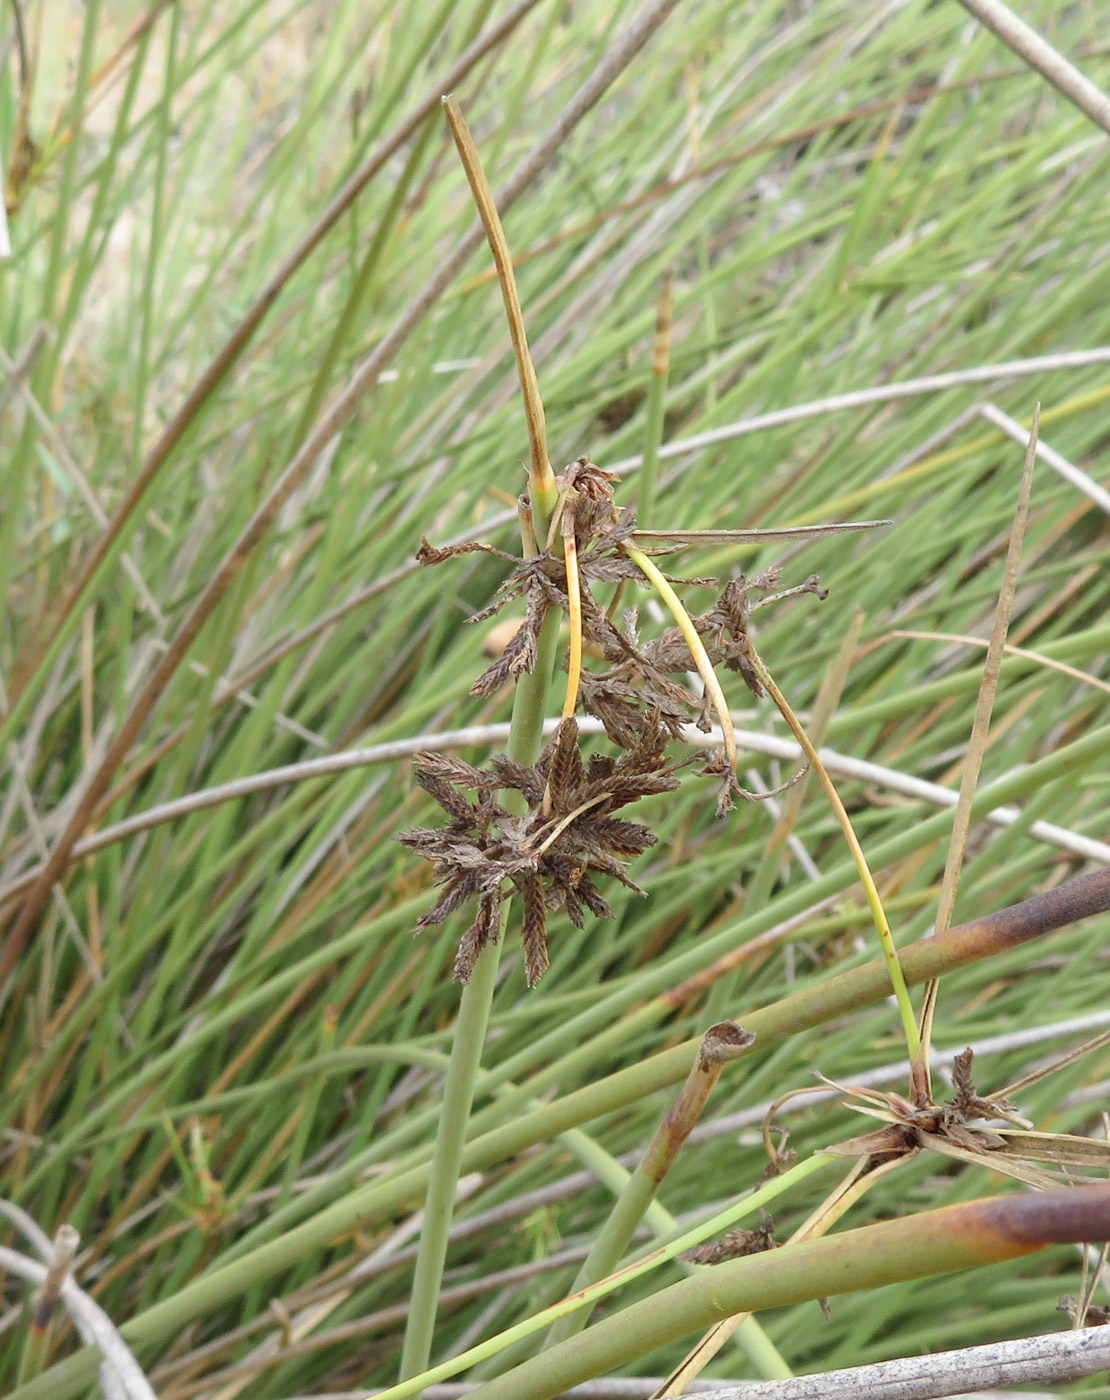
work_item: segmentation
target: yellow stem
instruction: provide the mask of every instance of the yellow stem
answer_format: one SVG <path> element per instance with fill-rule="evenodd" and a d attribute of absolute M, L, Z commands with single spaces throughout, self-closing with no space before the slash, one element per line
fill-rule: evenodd
<path fill-rule="evenodd" d="M 463 165 L 494 259 L 515 352 L 530 441 L 531 462 L 529 485 L 535 505 L 546 510 L 551 508 L 556 487 L 547 451 L 545 414 L 534 367 L 528 347 L 523 315 L 516 284 L 512 260 L 491 187 L 459 105 L 451 96 L 443 99 L 446 117 Z"/>
<path fill-rule="evenodd" d="M 582 669 L 583 641 L 583 626 L 581 592 L 574 527 L 574 511 L 567 507 L 563 513 L 563 524 L 562 528 L 567 589 L 569 628 L 568 679 L 562 711 L 562 719 L 573 716 L 576 709 Z"/>
<path fill-rule="evenodd" d="M 881 898 L 857 836 L 837 791 L 814 746 L 754 647 L 750 647 L 749 660 L 758 679 L 779 710 L 807 757 L 833 809 L 853 857 L 878 934 L 902 1020 L 911 1060 L 920 1052 L 920 1038 L 916 1019 Z"/>
<path fill-rule="evenodd" d="M 687 643 L 696 667 L 711 698 L 722 732 L 725 751 L 730 768 L 734 773 L 737 765 L 737 754 L 735 734 L 726 699 L 704 645 L 680 599 L 662 573 L 650 558 L 626 541 L 621 548 L 650 581 L 667 606 Z"/>

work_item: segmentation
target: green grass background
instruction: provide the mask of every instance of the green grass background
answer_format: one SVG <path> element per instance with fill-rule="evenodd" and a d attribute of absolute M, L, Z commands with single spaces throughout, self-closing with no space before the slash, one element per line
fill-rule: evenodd
<path fill-rule="evenodd" d="M 101 531 L 72 469 L 110 516 L 149 448 L 241 315 L 340 184 L 504 7 L 486 0 L 435 5 L 210 2 L 172 5 L 98 77 L 141 10 L 122 6 L 26 5 L 27 43 L 42 53 L 24 111 L 15 49 L 0 102 L 0 150 L 29 153 L 30 173 L 9 197 L 13 258 L 0 269 L 0 343 L 11 361 L 39 334 L 37 359 L 0 423 L 0 665 L 6 716 L 0 838 L 5 882 L 33 866 L 190 605 L 325 403 L 423 288 L 474 214 L 439 113 L 393 158 L 280 295 L 257 337 L 163 468 L 126 531 L 125 552 L 81 602 L 57 656 L 43 653 L 54 611 Z M 675 326 L 664 443 L 854 389 L 1110 343 L 1107 139 L 949 2 L 683 3 L 507 217 L 557 467 L 586 451 L 603 467 L 641 452 L 656 294 L 665 269 L 674 273 Z M 118 1323 L 205 1277 L 237 1248 L 343 1197 L 351 1172 L 382 1175 L 427 1153 L 458 989 L 449 978 L 456 928 L 409 936 L 429 881 L 392 834 L 436 818 L 402 762 L 284 786 L 160 826 L 75 864 L 19 963 L 0 1020 L 1 1184 L 49 1232 L 68 1219 L 83 1232 L 82 1280 Z M 479 531 L 522 489 L 527 445 L 500 301 L 484 247 L 416 329 L 281 512 L 161 697 L 96 821 L 103 826 L 199 789 L 312 756 L 508 717 L 508 699 L 470 699 L 484 631 L 461 625 L 490 599 L 505 566 L 481 554 L 422 573 L 405 569 L 421 539 Z M 747 433 L 664 461 L 658 520 L 685 529 L 889 516 L 890 529 L 788 549 L 718 549 L 683 560 L 695 574 L 781 565 L 786 584 L 818 571 L 830 599 L 801 598 L 759 618 L 759 650 L 804 715 L 859 608 L 863 635 L 827 740 L 836 750 L 957 787 L 983 660 L 980 647 L 887 637 L 894 628 L 989 636 L 1023 452 L 970 410 L 988 400 L 1026 423 L 1040 401 L 1043 440 L 1106 485 L 1110 366 L 1095 363 L 953 387 Z M 633 870 L 649 898 L 614 891 L 612 922 L 552 922 L 552 969 L 530 993 L 511 932 L 484 1065 L 565 1093 L 877 949 L 855 886 L 783 949 L 730 974 L 668 1019 L 614 1035 L 613 1022 L 701 966 L 708 938 L 745 927 L 745 896 L 774 823 L 761 805 L 716 822 L 709 781 L 694 779 L 650 807 L 661 841 Z M 1107 723 L 1106 514 L 1042 463 L 1037 468 L 1011 640 L 1090 674 L 1094 682 L 1018 658 L 1005 665 L 983 781 L 1067 748 Z M 558 1297 L 613 1198 L 598 1179 L 545 1203 L 527 1195 L 647 1140 L 668 1099 L 660 1094 L 488 1170 L 458 1213 L 463 1222 L 507 1208 L 452 1247 L 436 1357 L 499 1330 Z M 1077 1289 L 1077 1255 L 1061 1248 L 1032 1261 L 835 1300 L 828 1322 L 811 1303 L 763 1319 L 791 1366 L 816 1369 L 1056 1328 L 1055 1298 Z M 495 185 L 514 170 L 638 7 L 547 0 L 456 89 Z M 1104 1008 L 1106 920 L 1076 927 L 944 980 L 935 1040 L 949 1048 Z M 1104 841 L 1108 771 L 1096 761 L 1026 793 L 1017 828 L 974 827 L 956 919 L 987 913 L 1089 867 L 1025 831 L 1034 818 Z M 327 1241 L 141 1355 L 167 1398 L 203 1393 L 275 1325 L 267 1301 L 312 1288 L 382 1244 L 404 1217 Z M 392 1382 L 412 1261 L 402 1252 L 330 1313 L 309 1347 L 234 1391 L 260 1400 Z M 903 1057 L 894 1010 L 885 1004 L 746 1059 L 724 1075 L 709 1115 L 728 1116 L 826 1074 L 841 1080 Z M 688 1147 L 661 1196 L 672 1214 L 694 1212 L 753 1184 L 765 1162 L 750 1125 Z M 1110 1057 L 1104 1048 L 1027 1092 L 1021 1107 L 1045 1129 L 1097 1130 Z M 983 1194 L 998 1181 L 922 1157 L 868 1196 L 849 1223 Z M 928 929 L 946 845 L 932 838 L 878 873 L 899 942 Z M 920 826 L 930 808 L 860 782 L 839 784 L 865 847 Z M 1023 12 L 1068 54 L 1098 43 L 1100 6 L 1029 1 Z M 819 872 L 843 866 L 843 839 L 814 785 L 795 831 Z M 791 1120 L 799 1154 L 864 1127 L 828 1103 Z M 0 1310 L 0 1384 L 13 1382 L 23 1321 L 14 1285 Z M 979 1077 L 993 1088 L 1047 1052 L 1044 1046 L 981 1057 Z M 794 853 L 779 870 L 767 910 L 803 891 L 810 877 Z M 746 727 L 785 731 L 736 681 L 729 696 Z M 780 1234 L 819 1199 L 817 1181 L 782 1208 Z M 750 1375 L 744 1355 L 725 1350 L 708 1374 Z M 677 1356 L 645 1354 L 637 1371 L 659 1375 Z M 1110 61 L 1096 50 L 1082 66 L 1105 85 Z M 769 785 L 788 774 L 745 755 Z"/>

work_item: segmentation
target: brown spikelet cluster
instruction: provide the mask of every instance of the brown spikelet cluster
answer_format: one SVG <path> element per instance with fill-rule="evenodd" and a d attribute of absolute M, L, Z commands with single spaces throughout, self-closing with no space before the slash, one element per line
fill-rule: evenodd
<path fill-rule="evenodd" d="M 698 669 L 688 643 L 677 625 L 641 642 L 635 608 L 626 609 L 618 620 L 594 598 L 590 584 L 643 581 L 641 569 L 627 551 L 637 530 L 634 516 L 614 503 L 613 476 L 582 456 L 558 478 L 559 501 L 549 539 L 533 542 L 533 556 L 523 559 L 475 542 L 436 548 L 424 540 L 417 559 L 430 566 L 477 550 L 513 561 L 493 603 L 468 620 L 482 623 L 513 602 L 524 602 L 524 617 L 508 642 L 470 689 L 477 696 L 491 695 L 535 668 L 541 630 L 552 609 L 571 614 L 567 557 L 577 573 L 581 638 L 603 667 L 581 672 L 577 694 L 581 707 L 601 720 L 609 739 L 623 751 L 617 758 L 594 754 L 583 764 L 574 718 L 565 719 L 534 768 L 497 756 L 485 770 L 444 755 L 427 753 L 416 758 L 416 779 L 448 814 L 441 829 L 416 828 L 398 839 L 430 862 L 442 893 L 417 927 L 439 924 L 472 900 L 478 911 L 460 941 L 454 975 L 467 982 L 481 951 L 500 937 L 503 901 L 515 891 L 521 901 L 527 979 L 533 986 L 547 966 L 547 914 L 561 908 L 581 928 L 586 908 L 600 917 L 611 913 L 594 880 L 606 874 L 635 889 L 624 864 L 656 841 L 647 827 L 612 815 L 643 796 L 673 789 L 679 784 L 664 749 L 691 719 L 707 732 L 712 703 L 674 678 Z M 721 590 L 711 608 L 691 619 L 712 664 L 738 673 L 757 696 L 763 693 L 750 659 L 749 623 L 757 608 L 803 591 L 825 597 L 814 576 L 796 588 L 781 590 L 774 570 L 750 579 L 668 578 L 669 582 Z M 725 814 L 737 793 L 755 799 L 737 783 L 734 764 L 723 752 L 697 756 L 702 772 L 719 779 L 718 815 Z M 642 554 L 669 554 L 677 544 L 635 545 Z M 520 795 L 524 803 L 497 800 L 506 789 Z"/>
<path fill-rule="evenodd" d="M 400 841 L 430 861 L 442 891 L 434 906 L 419 920 L 418 929 L 440 923 L 470 900 L 477 900 L 477 913 L 462 937 L 455 963 L 455 977 L 466 982 L 482 949 L 498 940 L 502 903 L 515 889 L 523 906 L 522 932 L 528 983 L 533 986 L 547 967 L 547 912 L 563 908 L 577 928 L 583 926 L 585 908 L 601 918 L 612 914 L 593 877 L 609 876 L 642 894 L 625 870 L 625 862 L 651 847 L 657 839 L 647 827 L 612 815 L 641 797 L 675 789 L 679 781 L 665 759 L 666 730 L 659 722 L 648 722 L 634 747 L 616 757 L 594 754 L 584 765 L 579 748 L 577 723 L 570 717 L 563 721 L 534 768 L 497 755 L 488 769 L 478 769 L 454 757 L 429 752 L 416 758 L 416 780 L 447 813 L 447 823 L 439 829 L 416 828 L 400 836 Z M 512 813 L 496 799 L 505 788 L 520 793 L 528 806 L 523 814 Z"/>
<path fill-rule="evenodd" d="M 773 1238 L 774 1221 L 764 1212 L 760 1226 L 752 1230 L 735 1229 L 728 1232 L 718 1240 L 704 1243 L 689 1250 L 682 1256 L 686 1261 L 697 1264 L 714 1265 L 732 1259 L 762 1252 L 778 1247 L 778 1242 Z"/>
<path fill-rule="evenodd" d="M 697 669 L 681 630 L 673 625 L 641 643 L 636 609 L 625 609 L 618 623 L 595 601 L 589 583 L 643 580 L 638 567 L 621 551 L 636 529 L 635 515 L 615 505 L 611 475 L 582 457 L 559 480 L 572 502 L 584 641 L 605 660 L 603 669 L 582 672 L 579 690 L 581 708 L 600 719 L 610 740 L 625 749 L 635 745 L 648 715 L 656 716 L 672 739 L 692 720 L 705 733 L 711 728 L 711 701 L 672 679 Z M 512 601 L 523 600 L 526 614 L 508 644 L 470 688 L 476 696 L 490 695 L 535 667 L 539 634 L 551 609 L 569 611 L 565 560 L 554 548 L 543 549 L 533 558 L 519 560 L 487 545 L 470 543 L 438 549 L 423 541 L 418 559 L 432 565 L 477 550 L 513 559 L 515 565 L 499 589 L 495 602 L 468 618 L 471 623 L 485 622 Z M 721 590 L 710 609 L 691 618 L 712 664 L 738 673 L 757 697 L 763 693 L 750 662 L 749 626 L 753 614 L 761 607 L 801 593 L 827 596 L 814 575 L 796 587 L 780 590 L 778 571 L 771 570 L 750 579 L 742 575 L 723 584 L 715 578 L 668 578 L 669 582 Z M 754 800 L 757 795 L 743 791 L 721 754 L 706 756 L 701 772 L 721 779 L 718 813 L 724 815 L 737 793 Z M 676 546 L 664 545 L 642 551 L 656 556 L 673 552 Z"/>

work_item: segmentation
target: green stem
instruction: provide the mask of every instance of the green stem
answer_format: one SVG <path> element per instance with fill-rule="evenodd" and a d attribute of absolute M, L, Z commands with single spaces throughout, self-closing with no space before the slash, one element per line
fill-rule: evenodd
<path fill-rule="evenodd" d="M 570 1292 L 577 1292 L 608 1276 L 616 1270 L 644 1214 L 655 1198 L 658 1185 L 647 1177 L 641 1162 L 630 1176 L 595 1239 L 588 1255 L 576 1274 Z M 544 1342 L 545 1350 L 580 1331 L 589 1321 L 590 1309 L 582 1308 L 573 1313 L 562 1316 L 553 1323 Z"/>
<path fill-rule="evenodd" d="M 763 687 L 771 697 L 803 750 L 829 801 L 851 852 L 878 935 L 902 1022 L 911 1062 L 919 1058 L 921 1051 L 920 1033 L 892 934 L 879 892 L 865 855 L 842 801 L 814 745 L 755 649 L 749 649 L 749 663 Z"/>
<path fill-rule="evenodd" d="M 1104 1186 L 1088 1186 L 1024 1197 L 1002 1196 L 919 1213 L 737 1259 L 703 1270 L 610 1316 L 587 1331 L 473 1391 L 474 1400 L 545 1400 L 738 1313 L 779 1306 L 972 1268 L 1023 1256 L 1076 1233 L 1057 1223 L 1068 1206 L 1082 1221 L 1077 1230 L 1097 1239 L 1110 1234 L 1110 1195 Z M 820 1154 L 790 1171 L 788 1176 L 835 1159 Z M 379 1400 L 404 1400 L 411 1388 L 399 1387 L 380 1393 Z M 434 1375 L 438 1380 L 447 1367 L 438 1367 Z M 779 1187 L 785 1176 L 769 1186 Z"/>
<path fill-rule="evenodd" d="M 819 1152 L 785 1172 L 717 1215 L 702 1222 L 619 1271 L 539 1312 L 492 1338 L 442 1363 L 423 1374 L 405 1381 L 381 1393 L 380 1400 L 402 1400 L 429 1385 L 448 1378 L 499 1352 L 505 1347 L 582 1308 L 588 1306 L 681 1254 L 753 1213 L 823 1167 L 841 1160 L 827 1153 Z M 542 1370 L 548 1356 L 584 1340 L 577 1336 L 489 1384 L 498 1389 L 524 1371 Z M 687 1280 L 687 1284 L 710 1282 L 700 1270 L 698 1278 Z M 746 1306 L 734 1311 L 750 1311 Z"/>
<path fill-rule="evenodd" d="M 280 1235 L 233 1258 L 215 1262 L 210 1270 L 131 1318 L 121 1329 L 124 1339 L 138 1347 L 176 1335 L 189 1322 L 359 1225 L 363 1229 L 405 1208 L 426 1185 L 429 1170 L 409 1157 L 387 1178 L 356 1187 L 299 1224 L 287 1225 Z M 571 1128 L 615 1111 L 683 1078 L 695 1058 L 697 1043 L 688 1040 L 544 1105 L 537 1114 L 523 1109 L 506 1122 L 471 1140 L 463 1161 L 467 1170 L 483 1170 Z M 900 960 L 907 984 L 918 984 L 1106 908 L 1100 899 L 1065 907 L 1085 878 L 1048 895 L 900 949 Z M 848 970 L 745 1016 L 746 1028 L 756 1033 L 762 1050 L 800 1032 L 861 1009 L 890 994 L 886 963 L 880 959 Z M 1110 753 L 1110 725 L 979 790 L 973 805 L 973 816 L 1037 790 L 1046 781 L 1088 771 L 1091 763 Z M 854 865 L 847 863 L 781 901 L 751 924 L 727 929 L 697 951 L 697 965 L 704 966 L 737 936 L 749 935 L 831 893 L 845 889 L 855 878 Z M 14 1393 L 10 1400 L 70 1400 L 96 1379 L 97 1353 L 87 1346 Z M 877 866 L 891 864 L 947 833 L 953 817 L 948 809 L 880 843 L 872 854 Z M 642 1010 L 645 1021 L 667 1014 L 672 1004 L 662 995 Z M 1031 912 L 1059 899 L 1061 907 L 1033 919 Z M 669 978 L 692 967 L 694 959 L 667 968 Z M 603 999 L 599 1004 L 610 1018 L 616 1015 L 614 1000 Z M 542 1090 L 538 1075 L 526 1086 L 529 1098 Z M 295 967 L 289 976 L 303 977 L 304 967 Z"/>
<path fill-rule="evenodd" d="M 469 981 L 463 988 L 444 1090 L 410 1300 L 410 1309 L 401 1360 L 402 1380 L 425 1370 L 430 1356 L 439 1295 L 465 1140 L 499 963 L 499 944 L 481 953 Z"/>
<path fill-rule="evenodd" d="M 402 1381 L 426 1370 L 430 1356 L 438 1302 L 462 1158 L 499 965 L 500 942 L 480 954 L 472 974 L 462 993 L 430 1170 L 423 1225 L 414 1274 L 400 1373 Z M 506 751 L 509 758 L 531 766 L 538 757 L 558 638 L 560 613 L 551 609 L 538 637 L 536 665 L 518 682 Z M 506 801 L 520 794 L 506 794 Z"/>

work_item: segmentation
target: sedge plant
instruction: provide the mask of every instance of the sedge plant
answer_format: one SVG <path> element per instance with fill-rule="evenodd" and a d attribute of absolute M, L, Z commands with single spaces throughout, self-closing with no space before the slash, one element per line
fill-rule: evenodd
<path fill-rule="evenodd" d="M 1105 865 L 1106 629 L 1100 416 L 1107 401 L 1105 139 L 950 4 L 872 12 L 829 0 L 782 25 L 781 9 L 686 0 L 624 83 L 626 21 L 664 20 L 667 6 L 438 5 L 409 25 L 391 1 L 217 6 L 84 7 L 58 44 L 25 3 L 0 108 L 12 260 L 0 270 L 5 605 L 0 641 L 1 816 L 1 1189 L 52 1236 L 71 1219 L 83 1238 L 71 1277 L 112 1317 L 160 1396 L 274 1396 L 395 1384 L 429 1182 L 451 1209 L 430 1361 L 484 1347 L 467 1378 L 531 1390 L 546 1361 L 509 1379 L 557 1327 L 583 1370 L 620 1362 L 678 1391 L 703 1363 L 738 1374 L 719 1344 L 757 1334 L 740 1318 L 827 1224 L 930 1210 L 989 1191 L 1005 1171 L 1052 1197 L 1063 1173 L 1100 1172 L 1097 1085 L 1106 1078 L 1098 872 Z M 1080 1256 L 1065 1245 L 1050 1258 L 905 1285 L 835 1296 L 827 1323 L 810 1300 L 758 1315 L 767 1349 L 802 1370 L 1057 1327 L 1063 1269 Z M 449 970 L 481 890 L 441 924 L 407 933 L 434 905 L 425 866 L 391 838 L 465 821 L 485 820 L 483 857 L 540 866 L 543 908 L 503 873 L 510 930 L 498 964 L 457 1179 L 436 1143 L 461 1000 Z M 473 212 L 438 106 L 458 89 L 491 170 L 525 157 L 505 186 L 517 279 L 544 388 L 556 488 L 548 513 L 532 491 L 519 546 L 512 463 L 529 459 L 489 261 L 463 274 L 485 234 Z M 740 634 L 717 623 L 747 611 L 747 639 L 834 779 L 881 898 L 907 987 L 941 976 L 928 1104 L 917 1103 L 860 873 L 815 772 L 775 795 L 806 756 L 787 719 L 727 664 Z M 562 732 L 558 773 L 536 755 L 503 770 L 513 674 L 476 696 L 482 628 L 459 627 L 506 581 L 511 622 L 547 604 L 557 663 L 539 717 Z M 0 1388 L 44 1400 L 94 1385 L 100 1359 L 69 1328 L 70 1281 L 45 1327 L 8 1309 Z M 967 752 L 1004 573 L 1019 455 L 1037 398 L 1044 442 L 981 761 Z M 624 759 L 647 739 L 646 662 L 661 716 L 686 721 L 637 809 L 584 808 L 589 761 Z M 698 1066 L 707 1028 L 729 1020 L 757 1039 L 724 1067 L 681 1150 L 668 1159 L 658 1129 Z M 831 595 L 767 605 L 667 578 L 687 630 L 632 551 L 658 572 L 798 579 L 812 566 Z M 607 841 L 625 820 L 658 838 L 617 872 L 586 872 L 616 917 L 570 918 L 590 820 Z M 1104 86 L 1107 60 L 1084 12 L 1029 5 L 1064 53 Z M 779 1194 L 733 1217 L 764 1169 L 761 1116 L 816 1067 L 826 1101 L 795 1094 L 767 1122 Z M 881 536 L 813 539 L 801 568 L 788 529 L 854 515 L 891 517 Z M 688 1332 L 667 1341 L 635 1309 L 683 1275 Z M 715 820 L 709 783 L 724 791 L 732 739 L 744 787 L 768 803 Z M 670 361 L 647 371 L 661 278 L 672 273 Z M 584 1306 L 553 1317 L 596 1244 L 612 1255 Z M 429 569 L 412 558 L 422 529 L 436 542 L 496 544 Z M 447 815 L 407 773 L 414 750 L 438 753 Z M 953 928 L 930 938 L 947 859 L 961 864 Z M 714 1233 L 641 1274 L 621 1272 L 699 1223 Z M 49 1257 L 35 1245 L 4 1268 L 38 1289 Z M 536 808 L 539 837 L 523 854 L 503 826 Z M 626 505 L 638 513 L 626 542 L 603 532 Z M 868 1133 L 844 1126 L 842 1105 L 869 1111 Z M 515 952 L 531 899 L 531 959 Z M 698 663 L 721 685 L 731 732 Z"/>

